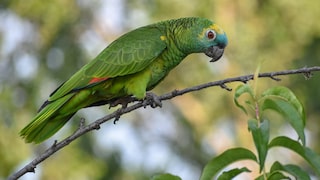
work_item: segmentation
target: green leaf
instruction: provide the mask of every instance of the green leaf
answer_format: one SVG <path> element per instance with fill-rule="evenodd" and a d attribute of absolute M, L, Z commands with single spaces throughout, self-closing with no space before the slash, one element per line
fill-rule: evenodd
<path fill-rule="evenodd" d="M 273 110 L 279 113 L 280 114 L 287 120 L 297 133 L 303 145 L 305 145 L 304 123 L 304 121 L 301 117 L 298 111 L 287 101 L 281 98 L 267 98 L 269 99 L 265 99 L 262 105 L 261 109 L 264 111 L 268 109 Z"/>
<path fill-rule="evenodd" d="M 262 123 L 261 121 L 259 128 L 258 125 L 258 121 L 254 119 L 252 119 L 248 121 L 248 125 L 249 129 L 252 133 L 253 138 L 255 146 L 258 152 L 258 156 L 260 168 L 260 172 L 263 170 L 268 150 L 269 134 L 269 121 L 265 120 Z"/>
<path fill-rule="evenodd" d="M 275 171 L 275 172 L 263 174 L 256 178 L 254 179 L 257 180 L 279 180 L 290 179 L 290 178 L 286 176 L 282 173 L 279 171 Z"/>
<path fill-rule="evenodd" d="M 254 179 L 257 180 L 265 180 L 265 175 L 263 174 L 261 175 Z"/>
<path fill-rule="evenodd" d="M 210 180 L 218 174 L 221 170 L 228 165 L 240 160 L 250 160 L 257 161 L 255 154 L 250 151 L 250 150 L 243 148 L 232 148 L 234 149 L 229 149 L 224 152 L 218 156 L 217 156 L 209 161 L 209 163 L 205 166 L 201 176 L 200 179 L 201 180 Z"/>
<path fill-rule="evenodd" d="M 296 165 L 289 164 L 287 165 L 283 165 L 279 162 L 277 161 L 275 162 L 274 162 L 270 170 L 270 172 L 279 171 L 283 171 L 288 173 L 292 175 L 297 179 L 310 180 L 310 176 L 298 166 Z"/>
<path fill-rule="evenodd" d="M 181 178 L 177 176 L 173 175 L 169 173 L 164 173 L 166 174 L 161 174 L 153 176 L 151 179 L 152 180 L 181 180 Z"/>
<path fill-rule="evenodd" d="M 254 94 L 252 88 L 247 84 L 242 84 L 240 85 L 236 88 L 234 97 L 234 101 L 237 107 L 238 107 L 243 110 L 247 115 L 248 113 L 245 107 L 239 103 L 238 98 L 242 95 L 247 93 L 247 95 L 248 93 L 253 100 L 254 98 Z M 247 104 L 249 104 L 249 101 L 247 101 Z"/>
<path fill-rule="evenodd" d="M 278 171 L 277 171 L 275 172 L 274 172 L 270 174 L 269 175 L 267 179 L 268 180 L 282 180 L 286 179 L 290 180 L 290 178 L 286 176 L 282 173 Z"/>
<path fill-rule="evenodd" d="M 279 113 L 280 114 L 287 120 L 297 133 L 303 145 L 305 145 L 305 137 L 304 130 L 306 118 L 305 112 L 303 107 L 301 103 L 290 89 L 289 89 L 285 87 L 280 86 L 276 87 L 270 88 L 263 93 L 262 96 L 264 100 L 262 104 L 261 108 L 263 111 L 269 109 L 273 110 Z"/>
<path fill-rule="evenodd" d="M 238 168 L 232 169 L 228 171 L 223 172 L 218 178 L 217 180 L 229 180 L 244 172 L 251 172 L 250 170 L 245 167 L 244 167 L 240 169 Z"/>
<path fill-rule="evenodd" d="M 318 175 L 319 177 L 320 175 L 320 156 L 313 152 L 310 148 L 303 146 L 298 142 L 289 138 L 284 136 L 280 136 L 273 139 L 269 144 L 269 149 L 273 147 L 275 147 L 279 146 L 287 148 L 295 152 L 307 161 Z"/>
<path fill-rule="evenodd" d="M 263 97 L 269 97 L 269 98 L 273 96 L 284 99 L 286 101 L 293 106 L 298 111 L 301 116 L 302 121 L 303 119 L 303 124 L 305 127 L 305 123 L 306 117 L 304 108 L 302 104 L 291 90 L 285 87 L 281 86 L 277 86 L 277 87 L 270 88 L 263 93 L 262 96 Z"/>

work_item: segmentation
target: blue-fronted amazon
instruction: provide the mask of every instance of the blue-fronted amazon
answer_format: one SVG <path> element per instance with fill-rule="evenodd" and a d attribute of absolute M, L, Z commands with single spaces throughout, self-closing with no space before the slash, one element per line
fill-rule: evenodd
<path fill-rule="evenodd" d="M 175 67 L 188 55 L 192 53 L 204 53 L 215 61 L 221 57 L 227 44 L 227 37 L 224 31 L 216 24 L 208 19 L 190 17 L 192 18 L 183 18 L 164 21 L 138 28 L 125 34 L 114 41 L 107 47 L 94 59 L 84 66 L 53 92 L 48 99 L 41 107 L 38 113 L 31 122 L 26 127 L 21 130 L 20 135 L 28 142 L 40 143 L 55 134 L 79 109 L 91 106 L 106 104 L 121 98 L 132 96 L 138 99 L 144 99 L 146 96 L 146 92 L 153 88 Z"/>

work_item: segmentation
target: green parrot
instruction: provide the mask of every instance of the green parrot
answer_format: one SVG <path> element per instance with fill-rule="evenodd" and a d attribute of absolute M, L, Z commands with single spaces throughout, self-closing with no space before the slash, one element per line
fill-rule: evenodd
<path fill-rule="evenodd" d="M 87 107 L 101 105 L 111 103 L 126 97 L 134 97 L 141 100 L 148 97 L 147 91 L 152 89 L 175 67 L 188 55 L 192 53 L 203 53 L 212 58 L 212 62 L 220 59 L 228 42 L 225 32 L 216 24 L 208 19 L 196 17 L 191 17 L 164 21 L 138 28 L 123 35 L 117 39 L 108 46 L 94 59 L 83 67 L 66 81 L 52 93 L 48 99 L 41 107 L 34 119 L 25 127 L 21 130 L 20 134 L 28 144 L 29 142 L 39 143 L 50 137 L 66 124 L 66 123 L 79 109 Z M 151 97 L 158 104 L 155 97 Z"/>

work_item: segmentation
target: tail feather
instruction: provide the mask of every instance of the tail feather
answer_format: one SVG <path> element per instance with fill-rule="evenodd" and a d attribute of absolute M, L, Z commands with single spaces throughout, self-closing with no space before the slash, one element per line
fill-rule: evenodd
<path fill-rule="evenodd" d="M 20 131 L 20 135 L 24 138 L 27 143 L 33 142 L 35 143 L 39 143 L 49 138 L 65 125 L 66 122 L 74 115 L 76 111 L 68 113 L 69 114 L 59 114 L 59 110 L 75 95 L 73 93 L 50 103 L 46 105 L 28 125 Z"/>

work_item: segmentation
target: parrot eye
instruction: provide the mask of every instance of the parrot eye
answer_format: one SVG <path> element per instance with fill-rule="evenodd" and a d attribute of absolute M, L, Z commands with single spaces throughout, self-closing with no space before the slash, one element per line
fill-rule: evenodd
<path fill-rule="evenodd" d="M 216 37 L 216 32 L 212 30 L 208 30 L 206 33 L 207 38 L 210 40 L 214 40 Z"/>

